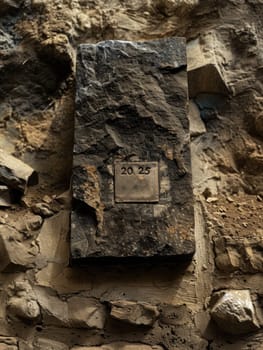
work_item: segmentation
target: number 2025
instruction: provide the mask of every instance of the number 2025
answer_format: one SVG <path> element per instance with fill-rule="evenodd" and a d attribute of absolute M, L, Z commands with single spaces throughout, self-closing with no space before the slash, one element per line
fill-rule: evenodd
<path fill-rule="evenodd" d="M 136 168 L 138 167 L 127 166 L 129 167 L 121 167 L 121 175 L 129 175 L 138 174 L 145 175 L 149 175 L 151 171 L 151 167 L 138 166 L 140 167 Z"/>

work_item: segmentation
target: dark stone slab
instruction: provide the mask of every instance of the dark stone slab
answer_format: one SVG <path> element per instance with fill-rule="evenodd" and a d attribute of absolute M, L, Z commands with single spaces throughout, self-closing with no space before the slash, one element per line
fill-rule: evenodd
<path fill-rule="evenodd" d="M 191 257 L 194 252 L 194 224 L 189 145 L 189 128 L 186 109 L 187 103 L 187 83 L 185 41 L 182 37 L 143 42 L 107 41 L 96 44 L 84 44 L 79 46 L 77 60 L 77 82 L 73 184 L 73 203 L 71 237 L 71 254 L 73 263 L 98 258 L 104 258 L 108 261 L 114 258 L 179 257 Z"/>

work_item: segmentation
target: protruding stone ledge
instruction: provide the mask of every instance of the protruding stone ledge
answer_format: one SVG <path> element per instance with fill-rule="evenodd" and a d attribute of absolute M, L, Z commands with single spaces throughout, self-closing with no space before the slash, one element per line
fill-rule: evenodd
<path fill-rule="evenodd" d="M 0 149 L 0 182 L 6 185 L 11 188 L 16 189 L 20 191 L 25 192 L 27 186 L 36 185 L 38 182 L 38 176 L 35 170 L 20 160 L 7 153 Z"/>

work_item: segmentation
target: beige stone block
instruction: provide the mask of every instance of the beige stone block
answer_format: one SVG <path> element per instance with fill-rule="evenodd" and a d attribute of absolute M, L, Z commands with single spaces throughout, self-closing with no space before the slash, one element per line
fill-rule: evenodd
<path fill-rule="evenodd" d="M 227 85 L 220 66 L 220 60 L 219 62 L 217 56 L 218 45 L 214 43 L 217 43 L 217 39 L 213 33 L 212 33 L 201 40 L 203 41 L 202 45 L 200 38 L 190 41 L 187 46 L 188 85 L 190 98 L 193 98 L 197 95 L 201 93 L 210 93 L 227 94 L 228 90 Z M 205 46 L 207 51 L 203 51 Z M 207 50 L 208 46 L 210 50 Z"/>
<path fill-rule="evenodd" d="M 67 303 L 62 301 L 56 294 L 56 293 L 48 289 L 39 287 L 35 287 L 35 292 L 37 300 L 41 308 L 41 313 L 43 318 L 43 322 L 46 324 L 68 326 L 68 308 Z"/>
<path fill-rule="evenodd" d="M 11 228 L 4 225 L 0 225 L 0 271 L 11 272 L 23 270 L 29 266 L 34 262 L 37 251 L 36 247 L 31 246 L 27 246 L 26 243 L 19 242 L 16 238 L 17 231 Z"/>
<path fill-rule="evenodd" d="M 106 310 L 104 306 L 96 300 L 91 298 L 79 297 L 73 297 L 68 300 L 68 307 L 69 321 L 72 327 L 79 327 L 90 328 L 103 329 L 105 323 L 106 317 Z"/>
<path fill-rule="evenodd" d="M 68 234 L 69 230 L 69 211 L 63 210 L 57 214 L 45 220 L 41 228 L 40 233 L 38 237 L 39 244 L 41 257 L 48 262 L 57 263 L 61 264 L 66 263 L 67 265 L 69 258 L 69 251 L 67 239 Z"/>

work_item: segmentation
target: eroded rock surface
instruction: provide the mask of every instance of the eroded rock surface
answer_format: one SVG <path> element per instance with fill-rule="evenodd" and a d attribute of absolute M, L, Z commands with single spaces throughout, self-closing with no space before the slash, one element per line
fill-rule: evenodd
<path fill-rule="evenodd" d="M 113 318 L 136 325 L 151 326 L 156 320 L 159 315 L 158 308 L 147 303 L 120 300 L 111 302 L 111 312 L 110 314 Z"/>
<path fill-rule="evenodd" d="M 248 290 L 224 290 L 226 291 L 221 291 L 215 294 L 213 297 L 218 299 L 213 307 L 212 306 L 211 313 L 212 317 L 216 322 L 219 326 L 222 329 L 226 332 L 232 334 L 239 334 L 248 333 L 257 330 L 259 327 L 252 301 Z"/>
<path fill-rule="evenodd" d="M 73 195 L 75 202 L 75 209 L 72 215 L 71 250 L 73 261 L 83 258 L 105 257 L 109 258 L 132 257 L 162 257 L 191 256 L 194 251 L 193 218 L 193 207 L 189 145 L 189 130 L 186 107 L 187 99 L 186 56 L 184 38 L 171 38 L 157 41 L 141 42 L 106 41 L 95 45 L 81 45 L 78 52 L 77 65 L 77 85 L 73 183 Z"/>

